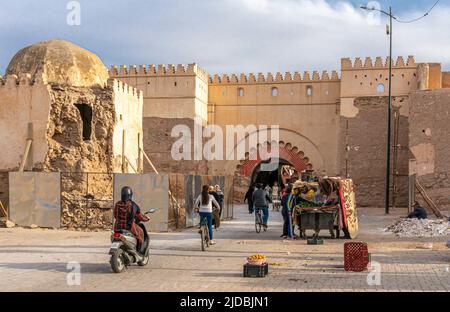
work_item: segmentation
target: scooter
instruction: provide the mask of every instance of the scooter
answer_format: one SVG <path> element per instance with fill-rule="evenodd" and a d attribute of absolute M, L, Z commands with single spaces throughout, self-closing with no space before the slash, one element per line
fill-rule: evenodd
<path fill-rule="evenodd" d="M 138 241 L 131 232 L 132 231 L 123 230 L 112 232 L 111 239 L 112 244 L 109 253 L 111 255 L 110 262 L 112 270 L 116 273 L 120 273 L 127 267 L 136 262 L 140 266 L 146 266 L 149 260 L 149 247 L 150 239 L 144 225 L 138 220 L 136 220 L 137 225 L 141 227 L 144 233 L 144 239 L 143 246 L 138 246 Z M 153 208 L 145 213 L 145 215 L 157 212 Z"/>

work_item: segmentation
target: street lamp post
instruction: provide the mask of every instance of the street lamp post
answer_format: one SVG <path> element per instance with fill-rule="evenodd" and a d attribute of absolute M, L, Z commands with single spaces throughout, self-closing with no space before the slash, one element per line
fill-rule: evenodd
<path fill-rule="evenodd" d="M 390 182 L 391 160 L 391 123 L 392 101 L 392 40 L 392 22 L 393 16 L 391 7 L 389 7 L 389 13 L 384 11 L 373 8 L 369 8 L 365 6 L 360 7 L 366 10 L 373 11 L 377 11 L 386 15 L 389 16 L 389 26 L 388 33 L 390 41 L 389 46 L 389 75 L 388 80 L 389 84 L 388 91 L 388 113 L 387 120 L 388 118 L 387 139 L 387 143 L 386 147 L 387 149 L 386 172 L 386 177 L 385 200 L 385 213 L 389 215 L 390 201 Z"/>
<path fill-rule="evenodd" d="M 389 215 L 390 185 L 390 173 L 391 159 L 390 155 L 391 147 L 391 124 L 392 102 L 392 62 L 393 64 L 392 55 L 392 10 L 389 6 L 389 16 L 390 20 L 389 33 L 390 42 L 389 59 L 389 80 L 388 111 L 388 122 L 387 145 L 387 161 L 386 178 L 385 213 Z"/>

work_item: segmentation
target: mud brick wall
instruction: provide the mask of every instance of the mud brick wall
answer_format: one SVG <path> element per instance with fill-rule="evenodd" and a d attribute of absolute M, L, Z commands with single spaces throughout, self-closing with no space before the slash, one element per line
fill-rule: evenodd
<path fill-rule="evenodd" d="M 240 204 L 244 203 L 245 197 L 245 195 L 248 190 L 250 183 L 250 178 L 248 177 L 243 176 L 239 175 L 236 175 L 234 179 L 234 187 L 233 202 L 236 203 L 240 203 Z"/>
<path fill-rule="evenodd" d="M 187 118 L 169 118 L 145 117 L 143 120 L 143 140 L 144 150 L 159 172 L 170 173 L 197 174 L 207 174 L 208 172 L 206 160 L 194 161 L 196 160 L 174 160 L 172 157 L 171 152 L 172 144 L 179 139 L 177 138 L 171 138 L 171 130 L 177 125 L 187 125 L 191 131 L 192 137 L 194 134 L 194 120 Z M 151 167 L 145 159 L 144 162 L 144 172 L 153 172 Z M 191 146 L 192 154 L 194 150 L 193 142 Z"/>
<path fill-rule="evenodd" d="M 387 134 L 387 113 L 388 97 L 362 97 L 354 99 L 354 106 L 358 112 L 352 117 L 341 116 L 340 146 L 339 159 L 341 176 L 347 176 L 353 179 L 356 190 L 356 198 L 358 206 L 383 207 L 385 203 L 386 152 Z M 408 202 L 408 108 L 408 99 L 403 97 L 393 98 L 393 110 L 399 110 L 399 120 L 398 143 L 404 148 L 398 149 L 398 166 L 396 207 L 405 207 Z M 393 168 L 393 160 L 394 156 L 393 149 L 391 149 L 391 168 Z M 394 120 L 392 116 L 392 134 L 394 133 Z M 393 190 L 393 177 L 391 173 L 391 190 Z M 392 135 L 392 146 L 394 140 Z"/>
<path fill-rule="evenodd" d="M 184 194 L 185 192 L 184 188 L 185 186 L 184 180 L 184 175 L 180 174 L 169 174 L 169 189 L 172 196 L 169 195 L 168 219 L 169 227 L 172 231 L 178 228 L 186 228 L 186 203 Z"/>
<path fill-rule="evenodd" d="M 440 89 L 442 90 L 424 91 L 419 91 L 411 94 L 410 120 L 409 132 L 410 148 L 410 174 L 417 174 L 418 179 L 424 187 L 431 198 L 441 211 L 450 210 L 450 89 Z M 421 200 L 420 195 L 417 195 L 417 199 Z"/>

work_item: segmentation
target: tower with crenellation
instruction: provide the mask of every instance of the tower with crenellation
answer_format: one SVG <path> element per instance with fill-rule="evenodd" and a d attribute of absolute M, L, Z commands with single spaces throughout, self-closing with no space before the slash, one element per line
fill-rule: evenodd
<path fill-rule="evenodd" d="M 109 72 L 110 77 L 120 80 L 137 88 L 143 92 L 143 147 L 145 152 L 158 166 L 159 170 L 170 172 L 188 172 L 193 173 L 206 172 L 206 166 L 204 162 L 172 161 L 171 147 L 175 139 L 171 136 L 173 127 L 182 125 L 188 127 L 192 135 L 194 131 L 194 120 L 200 120 L 203 127 L 207 125 L 208 119 L 208 73 L 196 64 L 160 65 L 149 65 L 111 66 Z M 150 165 L 144 161 L 144 168 L 151 170 Z"/>

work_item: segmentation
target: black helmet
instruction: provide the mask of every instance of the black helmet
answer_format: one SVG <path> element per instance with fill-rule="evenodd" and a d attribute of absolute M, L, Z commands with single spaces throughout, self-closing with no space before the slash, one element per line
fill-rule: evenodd
<path fill-rule="evenodd" d="M 131 188 L 127 186 L 124 186 L 121 191 L 121 200 L 125 202 L 126 201 L 131 200 L 132 198 L 133 193 Z"/>

